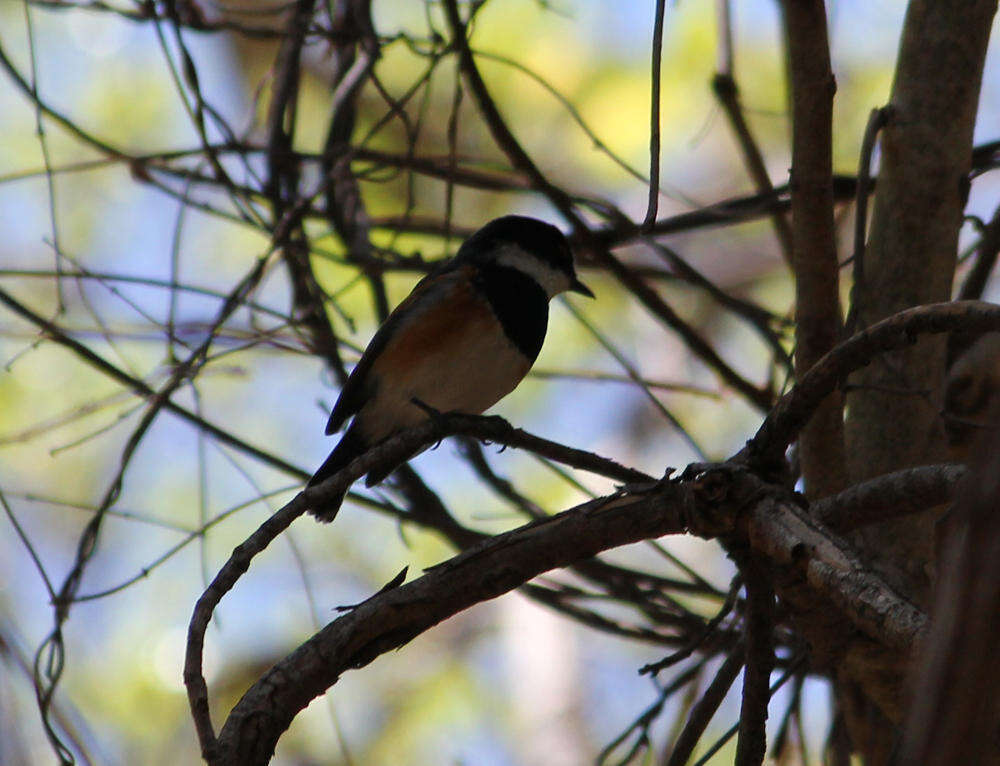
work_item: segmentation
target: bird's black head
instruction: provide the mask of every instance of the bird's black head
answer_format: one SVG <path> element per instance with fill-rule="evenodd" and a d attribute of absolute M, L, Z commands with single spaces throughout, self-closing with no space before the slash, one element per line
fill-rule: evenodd
<path fill-rule="evenodd" d="M 530 217 L 511 215 L 493 220 L 477 231 L 463 243 L 456 256 L 456 260 L 476 264 L 498 264 L 524 272 L 536 280 L 551 297 L 568 289 L 592 297 L 593 293 L 577 278 L 568 241 L 559 229 L 552 225 Z"/>

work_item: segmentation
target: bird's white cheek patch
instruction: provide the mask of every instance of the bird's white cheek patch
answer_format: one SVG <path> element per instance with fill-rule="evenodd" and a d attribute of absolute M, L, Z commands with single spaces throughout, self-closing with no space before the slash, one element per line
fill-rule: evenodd
<path fill-rule="evenodd" d="M 545 291 L 550 298 L 568 290 L 570 286 L 570 279 L 565 273 L 546 264 L 516 246 L 510 246 L 495 260 L 498 264 L 515 269 L 533 278 Z"/>

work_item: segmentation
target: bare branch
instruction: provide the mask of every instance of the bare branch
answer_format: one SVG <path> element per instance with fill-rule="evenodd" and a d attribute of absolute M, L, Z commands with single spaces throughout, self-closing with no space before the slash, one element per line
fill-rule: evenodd
<path fill-rule="evenodd" d="M 743 666 L 745 646 L 737 646 L 728 656 L 707 689 L 692 709 L 684 728 L 675 743 L 666 766 L 685 766 L 689 761 L 702 735 L 721 704 Z"/>
<path fill-rule="evenodd" d="M 736 557 L 744 579 L 747 595 L 747 608 L 745 622 L 746 645 L 745 666 L 735 766 L 760 766 L 766 752 L 766 737 L 765 724 L 768 713 L 770 675 L 774 665 L 774 649 L 775 597 L 771 574 L 767 560 L 750 552 L 742 551 Z"/>
<path fill-rule="evenodd" d="M 652 47 L 650 114 L 650 168 L 648 202 L 643 227 L 648 229 L 655 223 L 658 208 L 660 167 L 660 88 L 665 0 L 657 0 L 656 6 Z"/>
<path fill-rule="evenodd" d="M 740 101 L 738 86 L 731 71 L 720 70 L 712 79 L 712 89 L 731 126 L 740 148 L 748 172 L 758 192 L 762 195 L 775 196 L 775 190 L 766 167 L 762 152 L 749 127 Z M 792 250 L 792 231 L 783 211 L 776 209 L 769 213 L 783 257 L 791 264 Z M 728 0 L 719 0 L 720 7 L 726 9 L 725 20 L 729 21 Z M 731 61 L 731 50 L 724 60 Z M 731 46 L 731 40 L 727 34 L 726 39 Z"/>
<path fill-rule="evenodd" d="M 841 333 L 838 265 L 833 210 L 832 159 L 832 106 L 836 87 L 831 68 L 824 0 L 786 0 L 782 3 L 788 52 L 792 109 L 792 260 L 796 289 L 796 318 L 795 371 L 799 379 L 836 345 Z M 809 421 L 803 426 L 799 441 L 799 456 L 808 496 L 818 498 L 840 490 L 846 483 L 842 401 L 840 392 L 832 391 L 828 399 L 817 405 Z"/>
<path fill-rule="evenodd" d="M 301 709 L 335 682 L 344 671 L 365 666 L 381 654 L 398 647 L 444 619 L 476 603 L 496 597 L 553 568 L 565 566 L 612 547 L 665 534 L 680 532 L 699 522 L 692 514 L 691 493 L 685 486 L 668 482 L 647 493 L 592 501 L 574 509 L 492 538 L 431 569 L 418 579 L 365 601 L 358 608 L 334 621 L 265 674 L 234 708 L 219 735 L 217 746 L 204 748 L 205 756 L 213 766 L 262 764 L 268 762 L 278 737 Z M 189 645 L 189 658 L 200 653 L 201 647 Z"/>
<path fill-rule="evenodd" d="M 813 590 L 829 599 L 858 629 L 892 649 L 906 653 L 912 651 L 926 628 L 927 618 L 922 612 L 864 566 L 850 547 L 809 518 L 805 512 L 791 505 L 765 500 L 756 506 L 748 521 L 748 538 L 752 547 L 767 556 L 776 565 L 798 573 Z"/>
<path fill-rule="evenodd" d="M 959 484 L 969 471 L 964 465 L 942 464 L 905 469 L 857 484 L 836 495 L 828 497 L 811 504 L 810 512 L 824 524 L 841 533 L 884 520 L 927 510 L 950 500 Z"/>
<path fill-rule="evenodd" d="M 855 206 L 855 218 L 853 248 L 853 283 L 851 287 L 851 302 L 849 316 L 845 323 L 848 332 L 857 331 L 857 318 L 860 312 L 859 303 L 861 296 L 858 289 L 864 282 L 864 270 L 865 240 L 867 232 L 867 222 L 868 200 L 873 185 L 871 171 L 872 158 L 878 134 L 888 121 L 891 110 L 888 106 L 872 110 L 865 131 L 860 152 L 857 191 Z M 981 296 L 972 296 L 977 299 Z"/>
<path fill-rule="evenodd" d="M 113 365 L 83 344 L 73 338 L 54 323 L 33 311 L 0 288 L 0 301 L 44 332 L 46 337 L 71 350 L 87 364 L 147 399 L 156 396 L 156 391 L 142 381 L 132 376 Z M 302 479 L 308 478 L 309 473 L 279 458 L 236 437 L 228 431 L 202 418 L 167 398 L 162 403 L 163 408 L 178 416 L 222 442 L 261 461 Z"/>
<path fill-rule="evenodd" d="M 766 462 L 780 459 L 822 400 L 852 372 L 865 366 L 879 353 L 912 345 L 923 334 L 943 333 L 961 329 L 976 332 L 1000 329 L 1000 306 L 978 301 L 961 301 L 920 306 L 891 316 L 855 335 L 832 350 L 816 363 L 790 392 L 783 396 L 771 411 L 742 454 L 753 461 L 762 460 Z"/>
<path fill-rule="evenodd" d="M 889 102 L 892 115 L 880 134 L 881 158 L 864 266 L 864 283 L 857 287 L 860 327 L 910 308 L 948 300 L 952 295 L 963 210 L 968 197 L 973 135 L 982 83 L 982 76 L 997 0 L 912 0 L 907 5 Z M 847 396 L 846 438 L 849 475 L 854 482 L 908 467 L 946 460 L 947 447 L 940 411 L 945 371 L 946 338 L 925 338 L 913 346 L 895 351 L 853 377 Z M 858 529 L 851 537 L 866 560 L 886 571 L 915 599 L 927 603 L 931 592 L 930 575 L 935 546 L 935 520 L 931 513 Z M 891 734 L 883 744 L 891 748 Z"/>
<path fill-rule="evenodd" d="M 490 132 L 498 146 L 508 158 L 513 166 L 529 178 L 533 187 L 546 196 L 577 232 L 587 231 L 586 225 L 577 212 L 569 195 L 551 183 L 521 146 L 506 124 L 480 75 L 467 39 L 465 25 L 460 18 L 457 0 L 444 0 L 444 8 L 450 29 L 452 40 L 458 55 L 459 65 L 471 93 Z"/>
<path fill-rule="evenodd" d="M 781 498 L 786 490 L 765 485 L 741 468 L 729 466 L 699 467 L 689 478 L 644 484 L 480 542 L 409 584 L 376 595 L 317 634 L 261 678 L 233 710 L 216 743 L 208 718 L 207 693 L 200 667 L 204 630 L 216 603 L 246 569 L 252 557 L 310 504 L 321 503 L 380 461 L 397 460 L 441 431 L 439 425 L 430 421 L 395 438 L 353 462 L 346 470 L 295 498 L 237 550 L 198 603 L 191 624 L 185 675 L 206 758 L 214 765 L 264 763 L 296 713 L 337 680 L 343 671 L 368 664 L 382 653 L 402 645 L 440 621 L 465 608 L 514 589 L 542 572 L 579 562 L 611 547 L 672 533 L 688 532 L 708 537 L 733 535 L 737 515 L 744 516 L 751 545 L 787 572 L 797 572 L 809 586 L 831 602 L 862 632 L 892 648 L 913 647 L 926 623 L 920 612 L 894 594 L 876 575 L 865 571 L 845 546 Z"/>

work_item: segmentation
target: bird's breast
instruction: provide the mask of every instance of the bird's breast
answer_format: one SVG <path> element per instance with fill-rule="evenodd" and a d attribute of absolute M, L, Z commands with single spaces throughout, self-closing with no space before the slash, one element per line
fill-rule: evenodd
<path fill-rule="evenodd" d="M 426 413 L 411 402 L 415 398 L 440 411 L 459 411 L 475 414 L 483 412 L 513 390 L 529 370 L 533 360 L 525 355 L 510 338 L 490 305 L 469 285 L 463 285 L 448 299 L 422 309 L 403 325 L 386 346 L 372 367 L 372 394 L 358 414 L 358 422 L 367 440 L 376 441 L 402 428 L 417 424 L 426 418 Z"/>

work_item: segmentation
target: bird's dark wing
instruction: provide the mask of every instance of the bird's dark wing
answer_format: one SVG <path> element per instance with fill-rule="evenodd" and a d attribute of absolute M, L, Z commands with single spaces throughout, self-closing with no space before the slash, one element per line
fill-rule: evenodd
<path fill-rule="evenodd" d="M 325 432 L 327 436 L 339 431 L 347 420 L 358 412 L 372 393 L 372 387 L 378 382 L 371 379 L 370 373 L 373 365 L 391 338 L 405 325 L 423 313 L 422 307 L 431 306 L 445 298 L 463 281 L 471 279 L 469 266 L 457 266 L 450 261 L 421 280 L 406 299 L 396 307 L 376 333 L 348 378 L 332 411 Z"/>

